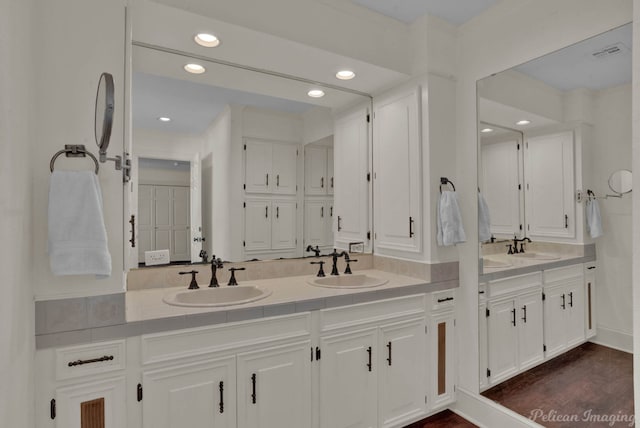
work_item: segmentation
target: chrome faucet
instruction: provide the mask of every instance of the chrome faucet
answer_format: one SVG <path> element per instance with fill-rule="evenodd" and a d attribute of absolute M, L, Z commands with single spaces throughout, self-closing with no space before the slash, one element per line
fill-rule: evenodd
<path fill-rule="evenodd" d="M 343 251 L 339 254 L 335 248 L 334 247 L 334 251 L 330 255 L 332 258 L 333 264 L 332 268 L 331 275 L 339 275 L 339 273 L 337 267 L 337 259 L 344 256 L 346 261 L 348 265 L 349 261 L 349 255 L 347 252 Z"/>

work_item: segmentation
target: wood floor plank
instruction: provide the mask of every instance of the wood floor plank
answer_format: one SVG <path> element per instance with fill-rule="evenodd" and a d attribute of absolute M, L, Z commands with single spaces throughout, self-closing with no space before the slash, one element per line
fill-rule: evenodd
<path fill-rule="evenodd" d="M 445 410 L 420 421 L 414 423 L 404 428 L 476 428 L 478 427 L 450 410 Z"/>

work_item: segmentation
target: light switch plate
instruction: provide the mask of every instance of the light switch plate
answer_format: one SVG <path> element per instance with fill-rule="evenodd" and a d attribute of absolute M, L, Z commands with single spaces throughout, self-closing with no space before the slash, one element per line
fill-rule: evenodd
<path fill-rule="evenodd" d="M 169 264 L 170 262 L 169 249 L 163 250 L 145 251 L 145 265 L 147 266 L 156 265 Z"/>

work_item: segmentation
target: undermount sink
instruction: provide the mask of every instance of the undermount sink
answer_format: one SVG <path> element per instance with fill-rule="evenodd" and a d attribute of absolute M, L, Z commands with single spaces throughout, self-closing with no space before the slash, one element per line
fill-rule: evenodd
<path fill-rule="evenodd" d="M 493 259 L 483 258 L 483 267 L 486 268 L 505 268 L 513 266 L 511 263 L 504 261 L 495 260 Z"/>
<path fill-rule="evenodd" d="M 537 253 L 533 252 L 528 252 L 530 253 L 524 253 L 512 254 L 511 257 L 522 258 L 520 259 L 542 260 L 559 260 L 561 256 L 557 256 L 552 254 Z"/>
<path fill-rule="evenodd" d="M 272 292 L 268 290 L 253 286 L 227 286 L 216 288 L 206 288 L 194 290 L 182 290 L 169 293 L 163 297 L 163 301 L 169 305 L 189 307 L 213 307 L 237 305 L 248 303 L 260 300 L 269 296 Z"/>
<path fill-rule="evenodd" d="M 387 283 L 388 280 L 378 278 L 362 274 L 354 274 L 350 275 L 346 275 L 322 277 L 318 277 L 308 280 L 309 284 L 314 286 L 330 288 L 368 288 L 380 286 Z"/>

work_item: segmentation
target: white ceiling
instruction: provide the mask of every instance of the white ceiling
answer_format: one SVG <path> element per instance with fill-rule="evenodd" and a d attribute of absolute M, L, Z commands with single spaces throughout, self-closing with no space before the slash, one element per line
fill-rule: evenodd
<path fill-rule="evenodd" d="M 355 3 L 359 5 L 375 11 L 384 15 L 409 24 L 419 17 L 428 14 L 441 18 L 455 25 L 460 25 L 480 14 L 494 4 L 498 0 L 351 0 Z"/>
<path fill-rule="evenodd" d="M 623 26 L 526 63 L 514 69 L 562 91 L 584 88 L 595 90 L 631 83 L 632 71 L 632 24 Z M 620 53 L 600 58 L 594 57 L 592 53 L 619 43 L 623 46 Z"/>

